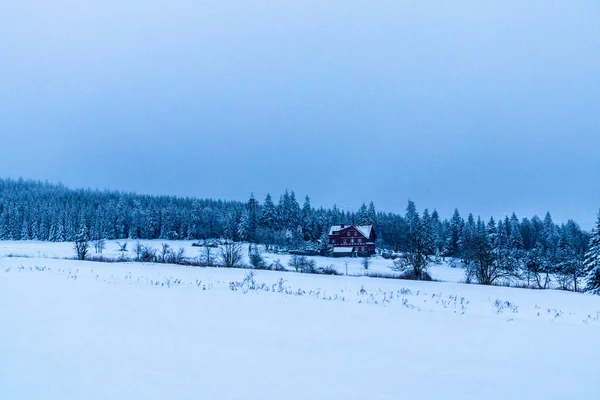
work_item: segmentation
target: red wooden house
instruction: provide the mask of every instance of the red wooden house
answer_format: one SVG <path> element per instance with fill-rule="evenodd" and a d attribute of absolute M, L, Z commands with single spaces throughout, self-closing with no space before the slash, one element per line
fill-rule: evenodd
<path fill-rule="evenodd" d="M 333 255 L 337 257 L 352 256 L 369 256 L 375 254 L 375 246 L 376 234 L 373 225 L 342 225 L 331 227 L 329 233 L 329 243 L 333 248 Z"/>

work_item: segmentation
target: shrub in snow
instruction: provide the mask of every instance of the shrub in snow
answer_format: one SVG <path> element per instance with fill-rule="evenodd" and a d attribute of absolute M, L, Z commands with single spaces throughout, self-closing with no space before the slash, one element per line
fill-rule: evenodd
<path fill-rule="evenodd" d="M 368 271 L 365 275 L 365 276 L 374 278 L 391 279 L 407 279 L 402 277 L 402 275 L 393 273 L 377 272 Z"/>
<path fill-rule="evenodd" d="M 105 240 L 103 239 L 98 239 L 93 242 L 94 248 L 96 253 L 101 255 L 105 247 Z"/>
<path fill-rule="evenodd" d="M 271 264 L 269 268 L 272 270 L 277 271 L 287 271 L 287 270 L 281 263 L 279 259 L 275 259 Z"/>
<path fill-rule="evenodd" d="M 219 261 L 222 266 L 228 268 L 238 268 L 242 266 L 242 248 L 240 244 L 234 241 L 230 240 L 224 240 L 221 244 L 219 248 Z"/>
<path fill-rule="evenodd" d="M 370 266 L 371 262 L 369 257 L 364 257 L 361 262 L 362 267 L 366 270 L 368 270 Z"/>
<path fill-rule="evenodd" d="M 78 260 L 85 260 L 87 257 L 89 249 L 89 237 L 87 227 L 83 226 L 77 235 L 75 239 L 74 248 Z"/>
<path fill-rule="evenodd" d="M 202 265 L 209 266 L 213 266 L 215 263 L 216 258 L 217 254 L 217 250 L 212 246 L 207 245 L 202 248 L 200 258 L 200 262 Z"/>
<path fill-rule="evenodd" d="M 305 256 L 293 255 L 289 262 L 289 266 L 295 269 L 296 272 L 311 273 L 316 273 L 316 261 Z"/>
<path fill-rule="evenodd" d="M 144 262 L 156 262 L 157 258 L 156 253 L 156 249 L 153 248 L 149 246 L 142 245 L 140 250 L 140 254 L 138 260 Z"/>
<path fill-rule="evenodd" d="M 335 268 L 333 264 L 331 264 L 331 265 L 319 268 L 318 271 L 319 274 L 330 275 L 341 275 Z"/>
<path fill-rule="evenodd" d="M 421 276 L 417 276 L 414 271 L 410 270 L 407 270 L 398 276 L 398 279 L 413 280 L 433 281 L 433 279 L 430 274 L 426 271 L 422 271 L 420 275 Z"/>
<path fill-rule="evenodd" d="M 160 246 L 162 247 L 161 250 L 159 261 L 163 262 L 161 263 L 165 263 L 167 262 L 171 251 L 170 246 L 169 244 L 165 243 L 164 243 Z"/>
<path fill-rule="evenodd" d="M 157 260 L 158 261 L 164 263 L 178 264 L 182 264 L 185 260 L 185 251 L 182 247 L 178 250 L 173 249 L 167 244 L 162 244 L 162 249 L 160 255 Z"/>
<path fill-rule="evenodd" d="M 270 269 L 268 265 L 266 263 L 260 252 L 258 245 L 250 245 L 249 248 L 249 261 L 251 266 L 255 269 Z"/>

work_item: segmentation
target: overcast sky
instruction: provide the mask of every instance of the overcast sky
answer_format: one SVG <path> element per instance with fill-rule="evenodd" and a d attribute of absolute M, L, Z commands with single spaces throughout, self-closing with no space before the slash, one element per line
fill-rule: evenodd
<path fill-rule="evenodd" d="M 26 1 L 0 2 L 0 176 L 49 180 L 73 187 L 112 188 L 145 193 L 244 199 L 253 191 L 262 202 L 267 191 L 278 197 L 286 188 L 295 190 L 299 198 L 309 193 L 314 204 L 353 209 L 372 199 L 379 210 L 403 212 L 410 197 L 419 209 L 434 208 L 448 218 L 456 206 L 464 214 L 501 217 L 514 211 L 521 217 L 551 211 L 557 223 L 573 218 L 589 230 L 600 206 L 600 1 L 355 1 L 351 0 L 285 1 L 168 1 L 148 0 Z"/>

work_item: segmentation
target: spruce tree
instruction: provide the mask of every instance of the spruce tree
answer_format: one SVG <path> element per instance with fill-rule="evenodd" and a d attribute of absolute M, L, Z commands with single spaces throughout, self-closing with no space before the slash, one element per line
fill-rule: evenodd
<path fill-rule="evenodd" d="M 597 222 L 588 246 L 588 252 L 586 253 L 585 266 L 587 273 L 587 279 L 586 277 L 587 285 L 586 290 L 592 293 L 600 295 L 600 213 L 599 211 Z"/>
<path fill-rule="evenodd" d="M 251 242 L 256 242 L 256 232 L 258 225 L 258 209 L 259 205 L 257 200 L 255 199 L 252 193 L 247 205 L 247 240 Z"/>
<path fill-rule="evenodd" d="M 377 216 L 375 208 L 374 203 L 371 201 L 369 205 L 367 213 L 367 217 L 368 219 L 367 224 L 377 225 Z"/>
<path fill-rule="evenodd" d="M 309 196 L 307 195 L 304 202 L 301 213 L 302 234 L 305 241 L 313 240 L 317 238 L 314 235 L 313 227 L 314 223 L 313 218 L 313 213 L 311 205 Z"/>
<path fill-rule="evenodd" d="M 278 218 L 277 209 L 274 203 L 270 194 L 267 194 L 261 211 L 260 220 L 261 227 L 268 229 L 278 230 L 278 225 L 277 220 Z"/>
<path fill-rule="evenodd" d="M 366 225 L 370 224 L 370 221 L 367 207 L 365 203 L 363 203 L 356 214 L 355 220 L 356 224 L 361 225 Z"/>
<path fill-rule="evenodd" d="M 452 257 L 458 257 L 460 254 L 460 246 L 459 242 L 462 234 L 462 230 L 464 225 L 464 222 L 459 213 L 458 209 L 455 209 L 450 224 L 450 231 L 448 247 L 449 255 Z"/>

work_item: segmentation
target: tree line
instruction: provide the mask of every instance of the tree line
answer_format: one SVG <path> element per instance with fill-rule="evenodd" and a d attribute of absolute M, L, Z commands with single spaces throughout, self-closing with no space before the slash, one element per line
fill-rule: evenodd
<path fill-rule="evenodd" d="M 426 279 L 429 266 L 444 257 L 451 257 L 464 265 L 468 281 L 489 285 L 501 282 L 522 282 L 527 286 L 542 289 L 552 286 L 567 290 L 580 291 L 585 281 L 591 291 L 600 287 L 600 215 L 593 235 L 581 229 L 577 223 L 571 220 L 564 224 L 556 225 L 548 212 L 543 220 L 536 216 L 519 220 L 515 214 L 498 221 L 491 218 L 486 222 L 470 213 L 465 221 L 456 209 L 450 221 L 440 221 L 430 215 L 427 209 L 420 214 L 412 201 L 409 201 L 404 219 L 406 239 L 401 253 L 394 263 L 394 269 L 408 273 L 416 279 Z"/>
<path fill-rule="evenodd" d="M 445 257 L 461 260 L 466 267 L 469 279 L 490 285 L 502 279 L 518 276 L 526 280 L 530 286 L 548 288 L 552 280 L 564 289 L 578 290 L 589 269 L 586 257 L 592 235 L 572 220 L 559 225 L 554 222 L 549 211 L 542 219 L 537 216 L 519 219 L 514 213 L 499 221 L 482 219 L 469 214 L 464 218 L 457 209 L 450 219 L 442 219 L 436 210 L 419 212 L 411 200 L 404 214 L 376 211 L 374 204 L 363 204 L 355 211 L 340 210 L 337 206 L 314 208 L 307 195 L 301 205 L 293 191 L 287 191 L 275 202 L 269 193 L 262 203 L 253 196 L 246 202 L 164 196 L 153 196 L 113 191 L 73 190 L 59 184 L 25 180 L 0 179 L 0 240 L 74 241 L 83 230 L 90 240 L 109 239 L 161 239 L 165 240 L 222 238 L 263 244 L 269 249 L 294 249 L 309 248 L 325 251 L 328 245 L 327 234 L 331 225 L 348 224 L 374 224 L 378 237 L 376 245 L 390 254 L 417 256 L 411 261 L 396 261 L 398 268 L 417 265 L 416 273 L 417 279 L 430 263 Z"/>

